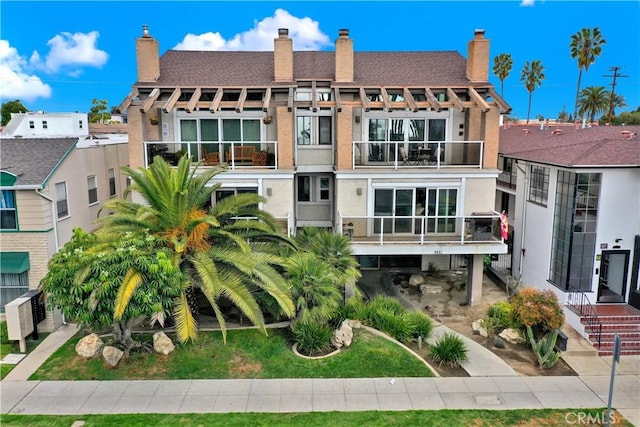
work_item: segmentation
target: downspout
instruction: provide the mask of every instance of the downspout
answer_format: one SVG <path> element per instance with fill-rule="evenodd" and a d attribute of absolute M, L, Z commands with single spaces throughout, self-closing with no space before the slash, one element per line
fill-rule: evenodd
<path fill-rule="evenodd" d="M 40 196 L 51 203 L 52 218 L 53 224 L 54 235 L 55 247 L 56 254 L 59 250 L 59 245 L 57 225 L 56 217 L 55 204 L 54 200 L 48 196 L 42 193 L 42 189 L 35 189 L 35 192 Z M 67 322 L 64 313 L 62 313 L 62 321 L 63 325 L 67 325 Z"/>
<path fill-rule="evenodd" d="M 525 239 L 526 217 L 527 208 L 526 199 L 528 194 L 528 190 L 529 182 L 528 176 L 526 172 L 526 168 L 522 169 L 520 166 L 519 162 L 516 162 L 516 166 L 524 175 L 524 180 L 525 186 L 522 199 L 524 200 L 522 205 L 523 209 L 522 214 L 522 223 L 521 236 L 520 249 L 521 251 L 519 259 L 520 259 L 519 265 L 518 278 L 522 277 L 523 263 L 524 253 L 525 245 L 524 247 Z"/>

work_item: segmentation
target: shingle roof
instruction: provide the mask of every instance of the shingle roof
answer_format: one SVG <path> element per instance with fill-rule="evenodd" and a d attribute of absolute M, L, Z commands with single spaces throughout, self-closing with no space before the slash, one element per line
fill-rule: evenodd
<path fill-rule="evenodd" d="M 13 139 L 1 139 L 0 144 L 0 169 L 18 176 L 14 186 L 23 186 L 42 185 L 59 163 L 74 146 L 77 142 L 78 138 L 42 138 L 36 139 L 17 138 Z"/>
<path fill-rule="evenodd" d="M 269 86 L 274 84 L 273 52 L 221 51 L 187 51 L 169 50 L 160 57 L 160 76 L 153 86 Z M 354 52 L 354 85 L 363 86 L 369 85 L 426 86 L 444 86 L 469 85 L 466 75 L 466 60 L 456 51 L 434 51 L 432 52 Z M 335 52 L 329 51 L 293 51 L 294 80 L 333 80 L 335 75 Z"/>
<path fill-rule="evenodd" d="M 500 130 L 500 145 L 499 152 L 504 155 L 513 158 L 554 165 L 573 167 L 599 166 L 604 167 L 619 167 L 623 166 L 640 167 L 640 126 L 593 126 L 589 128 L 577 129 L 573 126 L 552 127 L 541 130 L 535 124 L 531 126 L 514 126 Z"/>

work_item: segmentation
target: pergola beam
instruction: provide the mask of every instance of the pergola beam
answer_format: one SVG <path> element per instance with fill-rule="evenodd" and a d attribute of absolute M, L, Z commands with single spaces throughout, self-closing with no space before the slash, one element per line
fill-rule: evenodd
<path fill-rule="evenodd" d="M 449 99 L 453 104 L 459 108 L 461 112 L 465 110 L 465 107 L 463 103 L 455 92 L 452 88 L 449 87 L 445 90 L 447 90 L 447 94 Z"/>
<path fill-rule="evenodd" d="M 243 87 L 240 93 L 238 100 L 236 104 L 235 111 L 240 114 L 243 110 L 244 106 L 247 96 L 247 88 Z"/>
<path fill-rule="evenodd" d="M 384 105 L 384 111 L 390 111 L 391 109 L 391 107 L 388 93 L 387 92 L 385 87 L 380 87 L 380 90 Z"/>
<path fill-rule="evenodd" d="M 220 106 L 222 99 L 224 89 L 220 87 L 216 89 L 216 93 L 213 100 L 212 101 L 210 106 L 209 109 L 211 113 L 216 113 Z"/>
<path fill-rule="evenodd" d="M 472 99 L 477 105 L 481 107 L 482 111 L 485 112 L 489 111 L 491 107 L 489 105 L 482 96 L 480 96 L 478 92 L 473 87 L 469 87 L 468 89 L 468 93 L 469 93 Z"/>
<path fill-rule="evenodd" d="M 266 90 L 264 97 L 263 103 L 263 107 L 262 108 L 264 112 L 267 112 L 270 104 L 271 98 L 271 87 L 267 87 Z"/>
<path fill-rule="evenodd" d="M 165 113 L 169 113 L 174 107 L 181 94 L 181 89 L 179 88 L 175 88 L 173 92 L 165 104 L 162 108 L 162 109 Z"/>
<path fill-rule="evenodd" d="M 340 89 L 338 88 L 334 88 L 334 93 L 336 108 L 337 111 L 340 112 L 342 111 L 342 103 L 340 95 Z"/>
<path fill-rule="evenodd" d="M 140 112 L 146 113 L 149 111 L 160 94 L 160 89 L 158 88 L 154 88 L 151 92 L 147 99 L 144 102 L 140 108 Z"/>
<path fill-rule="evenodd" d="M 499 108 L 501 113 L 506 114 L 506 113 L 510 113 L 512 109 L 510 105 L 506 103 L 502 97 L 498 95 L 494 89 L 492 88 L 488 88 L 488 92 L 489 94 L 493 99 L 495 103 Z"/>
<path fill-rule="evenodd" d="M 434 109 L 439 112 L 442 108 L 442 107 L 435 96 L 431 89 L 427 87 L 426 89 L 425 87 L 425 94 L 427 98 L 433 109 Z"/>
<path fill-rule="evenodd" d="M 185 107 L 185 112 L 190 113 L 194 110 L 196 106 L 199 101 L 201 94 L 201 88 L 197 87 L 196 87 L 190 99 Z"/>
<path fill-rule="evenodd" d="M 317 103 L 317 93 L 316 80 L 312 81 L 311 92 L 311 99 L 312 111 L 316 113 L 318 108 Z"/>
<path fill-rule="evenodd" d="M 370 111 L 370 106 L 366 93 L 365 89 L 361 87 L 359 90 L 359 93 L 362 105 L 367 113 L 368 112 Z"/>
<path fill-rule="evenodd" d="M 412 95 L 410 90 L 406 87 L 404 88 L 403 89 L 403 95 L 406 101 L 409 108 L 412 112 L 416 112 L 418 109 L 417 103 L 416 102 Z"/>
<path fill-rule="evenodd" d="M 133 88 L 131 91 L 128 95 L 118 107 L 118 111 L 120 111 L 120 113 L 124 113 L 129 107 L 133 101 L 138 95 L 138 89 Z"/>

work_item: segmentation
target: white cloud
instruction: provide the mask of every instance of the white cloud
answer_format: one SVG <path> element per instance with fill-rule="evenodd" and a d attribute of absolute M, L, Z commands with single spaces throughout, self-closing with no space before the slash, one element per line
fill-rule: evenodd
<path fill-rule="evenodd" d="M 331 44 L 329 37 L 320 31 L 318 22 L 308 17 L 300 18 L 293 16 L 283 9 L 277 9 L 272 16 L 256 22 L 254 28 L 242 33 L 237 34 L 227 41 L 220 33 L 188 34 L 172 49 L 179 50 L 203 50 L 266 51 L 273 50 L 273 43 L 278 34 L 278 28 L 288 28 L 289 36 L 293 41 L 293 50 L 319 50 L 323 47 Z"/>
<path fill-rule="evenodd" d="M 520 4 L 520 6 L 525 7 L 534 6 L 535 0 L 522 0 Z"/>
<path fill-rule="evenodd" d="M 53 73 L 63 70 L 69 70 L 70 73 L 77 76 L 82 67 L 91 67 L 100 68 L 107 62 L 108 54 L 104 51 L 97 48 L 96 44 L 99 34 L 96 30 L 88 33 L 75 33 L 63 32 L 55 36 L 51 39 L 47 43 L 50 48 L 49 52 L 43 61 L 38 52 L 34 52 L 30 61 L 32 65 L 49 73 Z"/>
<path fill-rule="evenodd" d="M 51 87 L 43 82 L 38 76 L 29 73 L 26 60 L 20 56 L 15 48 L 11 47 L 8 41 L 4 40 L 0 40 L 0 85 L 2 89 L 1 95 L 3 100 L 8 100 L 19 99 L 25 102 L 31 102 L 40 97 L 47 98 L 51 96 Z"/>

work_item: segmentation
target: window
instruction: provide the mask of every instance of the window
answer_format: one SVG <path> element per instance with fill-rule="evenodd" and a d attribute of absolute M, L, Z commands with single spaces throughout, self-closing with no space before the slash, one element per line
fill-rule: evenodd
<path fill-rule="evenodd" d="M 43 129 L 47 129 L 48 127 L 48 122 L 46 121 L 42 121 L 42 127 Z"/>
<path fill-rule="evenodd" d="M 117 195 L 116 182 L 115 170 L 112 168 L 108 170 L 109 191 L 109 197 L 113 197 Z"/>
<path fill-rule="evenodd" d="M 299 175 L 297 179 L 297 202 L 309 202 L 314 203 L 331 201 L 332 197 L 332 181 L 330 177 L 326 176 L 303 175 Z"/>
<path fill-rule="evenodd" d="M 550 263 L 549 281 L 564 291 L 570 288 L 591 291 L 592 274 L 596 248 L 596 229 L 598 213 L 600 186 L 600 174 L 581 173 L 577 174 L 566 171 L 559 171 L 557 181 L 554 217 L 552 247 Z"/>
<path fill-rule="evenodd" d="M 530 171 L 529 201 L 539 204 L 546 207 L 547 205 L 549 178 L 549 168 L 540 166 L 532 165 Z"/>
<path fill-rule="evenodd" d="M 222 162 L 231 161 L 231 142 L 234 146 L 247 145 L 254 145 L 259 152 L 263 148 L 261 142 L 261 119 L 186 119 L 180 120 L 180 141 L 184 143 L 180 147 L 196 161 L 203 156 L 203 152 L 211 153 L 218 152 Z"/>
<path fill-rule="evenodd" d="M 98 195 L 97 184 L 95 175 L 93 175 L 88 177 L 87 178 L 88 195 L 89 203 L 90 205 L 98 202 Z"/>
<path fill-rule="evenodd" d="M 29 127 L 30 129 L 34 129 L 35 127 L 34 121 L 29 121 Z"/>
<path fill-rule="evenodd" d="M 409 159 L 416 159 L 420 149 L 428 147 L 433 153 L 439 147 L 440 160 L 444 160 L 444 144 L 438 145 L 437 141 L 445 141 L 446 119 L 408 118 L 388 118 L 372 117 L 367 120 L 368 130 L 368 141 L 380 142 L 380 144 L 368 144 L 368 161 L 373 162 L 390 162 L 396 160 L 396 153 L 403 149 L 407 155 Z"/>
<path fill-rule="evenodd" d="M 309 110 L 299 109 L 296 124 L 296 135 L 298 145 L 332 145 L 332 119 L 330 115 L 313 115 Z M 317 114 L 325 114 L 324 110 L 323 112 Z"/>
<path fill-rule="evenodd" d="M 28 270 L 20 273 L 5 273 L 4 268 L 0 275 L 0 312 L 5 313 L 5 305 L 10 302 L 19 297 L 29 290 L 28 287 Z"/>
<path fill-rule="evenodd" d="M 62 219 L 69 216 L 68 202 L 67 197 L 66 182 L 55 183 L 56 196 L 56 200 L 57 218 Z"/>
<path fill-rule="evenodd" d="M 256 187 L 239 187 L 235 188 L 223 188 L 215 191 L 214 196 L 215 202 L 216 204 L 228 197 L 235 196 L 241 194 L 258 194 L 258 191 Z M 205 206 L 207 209 L 211 206 Z M 258 207 L 256 204 L 255 208 L 257 209 Z"/>
<path fill-rule="evenodd" d="M 0 229 L 5 230 L 17 230 L 17 220 L 15 198 L 15 191 L 11 190 L 1 190 L 0 207 Z"/>

